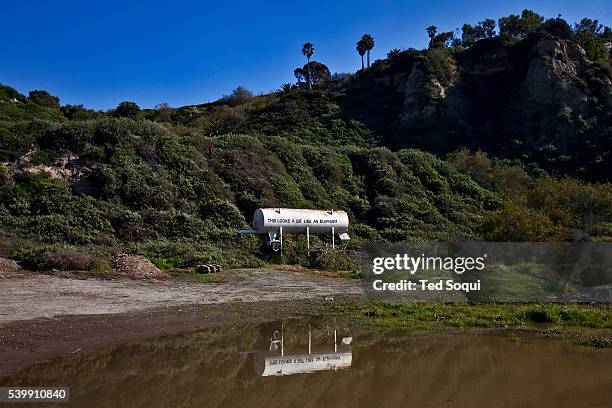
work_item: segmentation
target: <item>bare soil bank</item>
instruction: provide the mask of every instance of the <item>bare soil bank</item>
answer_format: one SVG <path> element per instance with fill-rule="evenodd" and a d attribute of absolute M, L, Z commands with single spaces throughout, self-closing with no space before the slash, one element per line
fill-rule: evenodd
<path fill-rule="evenodd" d="M 334 278 L 305 273 L 264 268 L 260 269 L 236 270 L 223 272 L 221 281 L 203 283 L 185 279 L 149 280 L 133 280 L 126 278 L 102 279 L 88 275 L 75 274 L 65 277 L 23 271 L 4 273 L 0 277 L 0 326 L 14 321 L 41 318 L 53 318 L 64 315 L 86 315 L 122 313 L 187 305 L 203 305 L 236 302 L 273 301 L 323 298 L 330 295 L 360 295 L 364 291 L 357 280 Z"/>

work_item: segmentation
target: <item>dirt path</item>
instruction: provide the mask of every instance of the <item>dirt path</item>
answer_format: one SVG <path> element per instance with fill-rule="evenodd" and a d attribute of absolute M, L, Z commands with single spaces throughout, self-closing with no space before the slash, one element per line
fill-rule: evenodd
<path fill-rule="evenodd" d="M 16 321 L 55 317 L 65 315 L 89 315 L 122 313 L 172 307 L 182 305 L 203 305 L 236 302 L 271 301 L 323 298 L 332 295 L 358 295 L 363 293 L 358 281 L 354 280 L 323 277 L 305 273 L 281 271 L 274 269 L 255 269 L 227 271 L 222 282 L 210 282 L 204 283 L 173 279 L 161 281 L 153 280 L 138 281 L 125 278 L 107 280 L 91 277 L 80 279 L 73 277 L 60 277 L 28 272 L 4 273 L 0 281 L 0 326 Z"/>

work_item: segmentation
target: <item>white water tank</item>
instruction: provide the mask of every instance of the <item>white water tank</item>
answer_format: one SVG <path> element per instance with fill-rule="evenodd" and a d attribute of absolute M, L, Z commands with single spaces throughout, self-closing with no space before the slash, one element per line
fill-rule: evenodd
<path fill-rule="evenodd" d="M 285 233 L 306 234 L 308 238 L 311 234 L 332 234 L 332 247 L 334 235 L 338 235 L 342 241 L 346 241 L 350 239 L 348 234 L 349 222 L 348 216 L 346 212 L 341 210 L 324 210 L 302 209 L 276 208 L 260 208 L 255 211 L 253 218 L 253 230 L 240 230 L 238 233 L 238 241 L 242 235 L 247 234 L 268 235 L 269 243 L 273 248 L 276 251 L 282 248 L 282 236 Z"/>
<path fill-rule="evenodd" d="M 310 234 L 324 234 L 331 233 L 333 227 L 335 233 L 339 235 L 348 232 L 349 222 L 348 216 L 345 211 L 337 210 L 322 210 L 300 209 L 274 208 L 260 208 L 255 211 L 253 219 L 253 229 L 259 233 L 263 234 L 271 231 L 276 232 L 283 226 L 283 232 L 305 234 L 308 226 Z"/>

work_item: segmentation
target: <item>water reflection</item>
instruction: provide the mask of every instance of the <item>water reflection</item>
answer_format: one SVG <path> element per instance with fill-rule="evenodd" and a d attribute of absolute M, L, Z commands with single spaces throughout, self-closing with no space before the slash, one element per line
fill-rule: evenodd
<path fill-rule="evenodd" d="M 179 336 L 166 337 L 105 348 L 93 353 L 81 353 L 35 365 L 8 377 L 0 377 L 0 386 L 70 386 L 71 402 L 57 407 L 145 407 L 149 408 L 182 407 L 264 407 L 268 408 L 303 407 L 493 407 L 609 407 L 612 400 L 612 350 L 583 347 L 518 332 L 414 332 L 399 330 L 385 330 L 321 318 L 217 328 Z"/>
<path fill-rule="evenodd" d="M 280 330 L 274 330 L 270 338 L 269 348 L 250 351 L 241 351 L 241 354 L 248 357 L 252 354 L 255 372 L 262 377 L 300 374 L 331 370 L 348 369 L 352 363 L 352 353 L 351 348 L 352 336 L 344 336 L 338 343 L 338 329 L 333 329 L 333 345 L 313 345 L 312 334 L 312 326 L 308 327 L 308 345 L 307 350 L 292 348 L 292 344 L 285 344 L 285 324 L 282 322 Z"/>

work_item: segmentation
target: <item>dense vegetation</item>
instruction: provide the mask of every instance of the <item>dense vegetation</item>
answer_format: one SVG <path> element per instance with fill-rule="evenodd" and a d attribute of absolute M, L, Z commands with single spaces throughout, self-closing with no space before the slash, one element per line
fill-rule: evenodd
<path fill-rule="evenodd" d="M 257 96 L 241 87 L 216 102 L 174 109 L 163 103 L 154 109 L 142 109 L 128 100 L 106 113 L 71 105 L 61 106 L 58 98 L 38 89 L 26 97 L 6 85 L 0 88 L 0 256 L 10 256 L 35 269 L 58 267 L 58 259 L 74 251 L 91 253 L 89 268 L 105 268 L 97 259 L 119 249 L 147 256 L 162 267 L 190 266 L 203 261 L 235 266 L 255 265 L 269 257 L 254 238 L 239 246 L 232 242 L 237 228 L 246 227 L 255 208 L 263 206 L 347 209 L 352 222 L 353 249 L 364 240 L 413 241 L 468 239 L 527 241 L 612 239 L 612 188 L 610 178 L 612 75 L 607 54 L 600 51 L 610 31 L 587 19 L 572 29 L 560 19 L 546 20 L 525 13 L 500 20 L 500 36 L 491 20 L 464 27 L 461 41 L 429 27 L 430 50 L 392 50 L 387 57 L 354 74 L 332 75 L 324 64 L 311 60 L 315 48 L 308 42 L 303 49 L 308 64 L 296 69 L 297 85 L 285 84 L 279 92 Z M 592 62 L 568 54 L 557 57 L 585 65 L 570 77 L 588 101 L 588 107 L 573 105 L 574 90 L 544 104 L 524 89 L 535 60 L 555 66 L 537 51 L 550 41 L 585 49 Z M 305 245 L 298 236 L 287 241 L 288 260 L 311 265 L 329 265 L 329 258 L 305 258 L 295 249 Z M 375 39 L 363 36 L 356 48 L 361 58 L 373 48 Z M 522 102 L 539 117 L 523 120 Z"/>
<path fill-rule="evenodd" d="M 36 122 L 9 127 L 13 157 L 29 157 L 30 171 L 12 173 L 3 179 L 0 189 L 0 222 L 5 233 L 50 244 L 86 245 L 129 248 L 153 257 L 181 258 L 177 262 L 189 264 L 203 260 L 225 261 L 230 252 L 223 254 L 215 246 L 230 248 L 237 228 L 244 227 L 256 207 L 275 206 L 347 209 L 357 225 L 352 231 L 357 237 L 395 240 L 447 239 L 456 235 L 474 236 L 483 212 L 499 206 L 499 198 L 433 155 L 418 150 L 404 150 L 394 153 L 384 148 L 336 147 L 296 144 L 280 136 L 262 137 L 230 134 L 213 138 L 195 134 L 181 136 L 156 123 L 122 118 L 110 118 L 83 122 Z M 51 170 L 57 161 L 69 161 L 63 168 L 72 178 Z M 238 262 L 253 263 L 247 256 Z"/>

